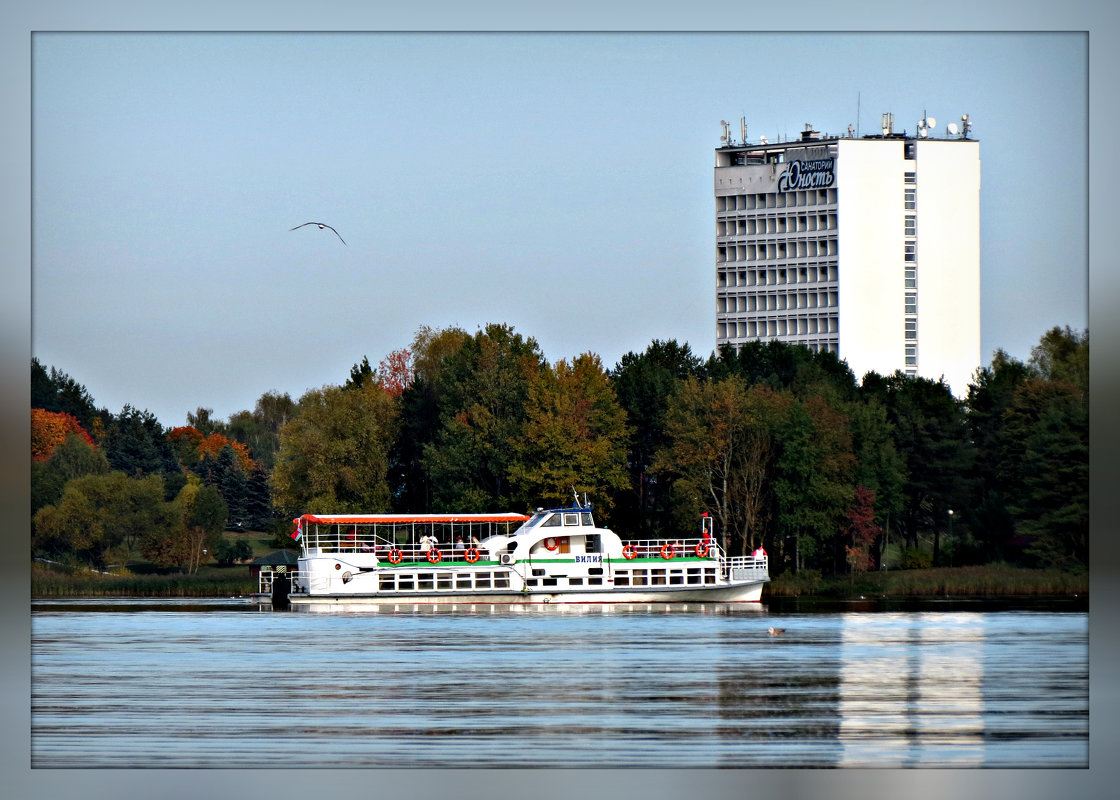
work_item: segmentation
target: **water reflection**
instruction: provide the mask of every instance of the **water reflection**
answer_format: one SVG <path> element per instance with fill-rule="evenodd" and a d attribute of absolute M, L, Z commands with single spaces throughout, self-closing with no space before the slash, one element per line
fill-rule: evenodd
<path fill-rule="evenodd" d="M 838 713 L 839 717 L 840 763 L 846 766 L 926 766 L 941 765 L 968 766 L 981 764 L 984 756 L 984 707 L 982 694 L 984 617 L 976 614 L 881 614 L 846 616 L 843 622 Z"/>
<path fill-rule="evenodd" d="M 439 607 L 408 604 L 317 613 L 274 612 L 216 602 L 194 611 L 188 603 L 97 604 L 35 603 L 32 618 L 32 762 L 35 767 L 262 766 L 281 758 L 289 766 L 456 767 L 617 766 L 736 767 L 1086 766 L 1088 747 L 1087 615 L 1077 613 L 839 613 L 771 615 L 766 609 L 672 604 L 582 605 L 459 604 Z M 786 628 L 783 636 L 769 636 L 770 626 Z"/>

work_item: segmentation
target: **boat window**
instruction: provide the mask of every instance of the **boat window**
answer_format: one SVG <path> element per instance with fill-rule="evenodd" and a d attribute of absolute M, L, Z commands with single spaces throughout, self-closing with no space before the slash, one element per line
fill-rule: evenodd
<path fill-rule="evenodd" d="M 566 526 L 577 526 L 580 524 L 579 519 L 579 515 L 574 513 L 568 514 L 563 514 L 563 524 Z"/>
<path fill-rule="evenodd" d="M 541 527 L 546 527 L 561 526 L 561 515 L 557 514 L 553 514 L 547 519 L 542 523 Z"/>
<path fill-rule="evenodd" d="M 594 526 L 591 513 L 589 512 L 583 512 L 581 515 L 582 521 L 581 525 L 592 527 Z"/>

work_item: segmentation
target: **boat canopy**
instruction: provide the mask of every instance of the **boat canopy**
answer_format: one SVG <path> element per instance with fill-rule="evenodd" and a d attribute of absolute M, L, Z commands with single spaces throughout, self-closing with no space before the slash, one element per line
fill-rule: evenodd
<path fill-rule="evenodd" d="M 297 520 L 306 523 L 335 524 L 390 524 L 471 523 L 498 522 L 512 523 L 528 521 L 530 517 L 521 513 L 493 513 L 463 514 L 456 513 L 408 514 L 340 514 L 336 515 L 304 514 Z"/>

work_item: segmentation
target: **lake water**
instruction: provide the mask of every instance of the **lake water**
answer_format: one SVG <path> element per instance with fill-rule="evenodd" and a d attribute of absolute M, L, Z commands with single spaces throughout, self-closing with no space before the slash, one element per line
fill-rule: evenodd
<path fill-rule="evenodd" d="M 1089 755 L 1088 613 L 1038 610 L 798 612 L 739 606 L 504 606 L 412 607 L 332 613 L 276 610 L 239 601 L 97 601 L 34 601 L 31 622 L 31 766 L 36 767 L 939 767 L 1087 767 Z"/>

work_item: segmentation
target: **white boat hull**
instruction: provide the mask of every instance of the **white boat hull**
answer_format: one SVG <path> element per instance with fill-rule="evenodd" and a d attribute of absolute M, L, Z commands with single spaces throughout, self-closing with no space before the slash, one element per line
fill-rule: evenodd
<path fill-rule="evenodd" d="M 583 604 L 704 602 L 725 603 L 760 603 L 762 588 L 766 581 L 760 580 L 746 583 L 707 587 L 687 588 L 668 587 L 664 588 L 622 589 L 551 592 L 543 591 L 505 591 L 484 593 L 466 592 L 400 593 L 364 595 L 343 594 L 329 595 L 291 594 L 288 599 L 292 607 L 341 604 L 352 605 L 381 605 L 414 604 L 439 605 L 472 603 L 487 604 Z"/>

